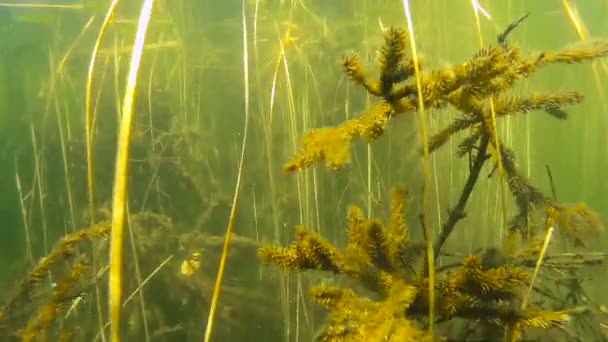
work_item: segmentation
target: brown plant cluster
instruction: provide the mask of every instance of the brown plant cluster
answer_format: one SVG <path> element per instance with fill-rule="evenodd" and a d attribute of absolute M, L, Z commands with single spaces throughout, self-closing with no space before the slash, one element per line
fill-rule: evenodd
<path fill-rule="evenodd" d="M 2 308 L 0 312 L 0 326 L 4 327 L 14 324 L 14 321 L 21 319 L 24 313 L 20 311 L 31 302 L 34 291 L 39 287 L 44 287 L 44 282 L 53 271 L 67 263 L 67 268 L 53 289 L 49 300 L 41 305 L 29 319 L 27 324 L 23 329 L 19 329 L 22 341 L 48 340 L 46 336 L 55 320 L 63 313 L 67 312 L 70 307 L 89 287 L 85 279 L 90 278 L 89 263 L 84 254 L 77 252 L 78 245 L 86 241 L 94 241 L 108 236 L 110 232 L 110 224 L 106 220 L 88 228 L 68 234 L 59 241 L 47 256 L 43 257 L 32 270 L 25 279 L 20 282 L 16 292 Z"/>
<path fill-rule="evenodd" d="M 566 105 L 580 103 L 584 97 L 576 91 L 557 92 L 552 94 L 532 93 L 524 96 L 512 95 L 507 92 L 520 80 L 528 78 L 541 68 L 554 63 L 580 63 L 608 55 L 608 44 L 603 42 L 570 46 L 556 52 L 543 52 L 525 56 L 518 46 L 501 41 L 499 45 L 483 49 L 462 64 L 427 71 L 423 69 L 420 78 L 424 108 L 435 109 L 452 106 L 462 113 L 455 121 L 429 138 L 428 145 L 431 152 L 440 148 L 454 134 L 470 129 L 472 135 L 460 144 L 460 153 L 465 154 L 483 134 L 493 134 L 495 129 L 490 121 L 493 116 L 497 118 L 542 109 L 555 118 L 564 119 L 568 116 L 561 108 Z M 407 33 L 402 29 L 390 28 L 385 31 L 384 44 L 379 52 L 378 65 L 381 77 L 375 79 L 364 68 L 358 55 L 352 52 L 346 53 L 342 59 L 343 70 L 351 80 L 379 99 L 358 117 L 347 120 L 335 127 L 316 129 L 307 134 L 297 155 L 283 167 L 288 171 L 297 171 L 324 160 L 330 168 L 336 169 L 349 162 L 350 144 L 355 138 L 362 137 L 371 142 L 383 134 L 390 120 L 402 114 L 416 111 L 418 106 L 418 90 L 414 72 L 414 61 L 407 53 Z"/>
<path fill-rule="evenodd" d="M 360 209 L 354 206 L 350 207 L 347 217 L 348 224 L 346 230 L 348 241 L 344 248 L 338 248 L 311 231 L 301 227 L 297 227 L 295 242 L 287 247 L 265 247 L 258 250 L 260 257 L 266 262 L 288 269 L 325 271 L 354 280 L 365 288 L 357 295 L 353 289 L 322 285 L 314 287 L 311 291 L 311 296 L 314 301 L 330 309 L 330 314 L 325 327 L 318 336 L 319 341 L 425 341 L 440 340 L 440 335 L 430 335 L 425 329 L 428 310 L 428 279 L 418 267 L 422 249 L 420 244 L 411 242 L 405 219 L 405 190 L 396 189 L 393 194 L 390 218 L 386 224 L 376 219 L 365 219 Z M 523 262 L 523 258 L 512 258 L 508 261 L 492 264 L 487 256 L 468 255 L 457 267 L 436 272 L 436 321 L 447 326 L 463 319 L 485 328 L 483 338 L 497 335 L 488 332 L 508 332 L 514 341 L 518 339 L 525 328 L 564 327 L 571 317 L 568 310 L 548 310 L 532 305 L 522 309 L 523 295 L 530 282 L 533 265 Z"/>
<path fill-rule="evenodd" d="M 533 92 L 525 95 L 515 95 L 508 92 L 518 81 L 528 78 L 544 66 L 557 63 L 578 63 L 608 56 L 608 42 L 599 42 L 573 45 L 554 52 L 543 52 L 525 56 L 517 45 L 506 43 L 506 33 L 499 36 L 499 45 L 481 50 L 463 64 L 423 72 L 420 76 L 422 101 L 427 109 L 438 109 L 451 106 L 459 111 L 460 115 L 450 124 L 431 136 L 427 142 L 430 153 L 436 151 L 457 133 L 469 131 L 458 147 L 458 156 L 465 156 L 477 152 L 477 161 L 471 166 L 474 177 L 470 189 L 463 191 L 465 203 L 486 159 L 491 158 L 497 167 L 501 170 L 520 211 L 510 222 L 511 232 L 521 231 L 526 237 L 533 223 L 528 218 L 540 210 L 549 214 L 557 227 L 577 244 L 582 244 L 585 236 L 601 231 L 601 223 L 595 213 L 583 204 L 565 205 L 556 203 L 535 187 L 518 169 L 513 151 L 498 141 L 494 120 L 507 116 L 541 110 L 558 119 L 567 119 L 567 114 L 562 107 L 583 101 L 583 95 L 576 91 L 566 91 L 547 94 Z M 358 117 L 345 121 L 337 126 L 315 129 L 307 134 L 297 155 L 284 166 L 286 171 L 297 171 L 324 160 L 331 169 L 337 169 L 350 161 L 350 145 L 355 138 L 362 137 L 371 142 L 383 134 L 390 120 L 398 115 L 416 111 L 419 103 L 417 83 L 414 74 L 414 61 L 407 53 L 407 33 L 402 29 L 390 28 L 385 32 L 384 43 L 380 51 L 378 61 L 380 77 L 374 78 L 365 70 L 357 54 L 351 52 L 344 55 L 342 61 L 344 72 L 357 84 L 380 99 Z M 453 224 L 445 227 L 439 240 L 443 243 L 453 228 Z M 453 215 L 463 215 L 463 207 L 453 211 Z M 507 34 L 524 19 L 509 27 Z M 516 237 L 510 236 L 510 243 Z"/>
<path fill-rule="evenodd" d="M 578 245 L 584 244 L 584 237 L 597 233 L 602 230 L 602 225 L 597 215 L 583 204 L 566 205 L 557 203 L 537 189 L 518 169 L 513 150 L 499 143 L 494 120 L 511 115 L 541 110 L 558 119 L 567 119 L 567 114 L 561 107 L 581 102 L 584 96 L 576 91 L 557 92 L 552 94 L 534 93 L 523 95 L 514 95 L 508 92 L 520 80 L 525 79 L 544 66 L 557 63 L 577 63 L 608 56 L 608 43 L 601 42 L 567 47 L 555 52 L 543 52 L 525 56 L 517 45 L 506 43 L 506 36 L 524 17 L 508 28 L 505 34 L 499 35 L 499 45 L 481 50 L 463 64 L 423 72 L 420 76 L 420 91 L 425 108 L 436 109 L 451 106 L 459 111 L 460 115 L 450 124 L 431 136 L 427 142 L 430 152 L 436 151 L 458 132 L 469 131 L 458 147 L 458 156 L 477 154 L 475 161 L 471 166 L 471 174 L 458 206 L 451 211 L 451 219 L 443 228 L 435 249 L 439 250 L 456 223 L 464 214 L 464 207 L 485 161 L 490 158 L 503 175 L 518 208 L 518 213 L 509 224 L 511 233 L 520 232 L 526 237 L 534 227 L 530 217 L 540 212 L 546 214 L 547 220 L 545 226 L 555 226 Z M 284 166 L 286 171 L 297 171 L 324 160 L 331 169 L 336 169 L 350 161 L 350 144 L 356 137 L 364 137 L 370 142 L 382 135 L 391 119 L 399 115 L 416 111 L 419 102 L 417 83 L 414 77 L 414 60 L 406 53 L 407 33 L 403 30 L 391 28 L 385 32 L 384 43 L 380 51 L 378 61 L 380 77 L 374 78 L 368 74 L 355 53 L 346 53 L 343 58 L 343 70 L 352 80 L 380 99 L 360 116 L 346 121 L 335 127 L 315 129 L 307 134 L 297 155 Z M 512 233 L 508 239 L 511 246 L 516 236 Z"/>
<path fill-rule="evenodd" d="M 481 50 L 463 64 L 432 70 L 421 70 L 418 89 L 413 60 L 407 53 L 407 32 L 399 29 L 388 29 L 378 58 L 379 78 L 369 76 L 356 53 L 345 53 L 342 64 L 345 74 L 379 100 L 358 116 L 334 127 L 315 129 L 307 134 L 297 155 L 283 167 L 289 172 L 301 170 L 319 162 L 324 162 L 334 170 L 350 162 L 350 144 L 359 136 L 371 142 L 383 134 L 390 121 L 400 115 L 417 111 L 421 101 L 427 109 L 433 110 L 451 106 L 461 113 L 451 124 L 432 135 L 427 142 L 430 152 L 436 151 L 458 133 L 467 133 L 458 146 L 458 155 L 470 157 L 469 176 L 455 205 L 451 208 L 434 244 L 435 255 L 449 255 L 442 248 L 458 222 L 466 216 L 466 205 L 486 161 L 490 161 L 508 186 L 518 210 L 510 222 L 506 244 L 499 249 L 491 247 L 480 255 L 461 255 L 459 262 L 434 270 L 433 296 L 429 295 L 429 270 L 424 267 L 424 243 L 411 242 L 405 219 L 405 190 L 396 190 L 393 195 L 390 220 L 385 224 L 376 219 L 366 219 L 359 208 L 350 207 L 347 217 L 347 245 L 340 249 L 304 227 L 296 227 L 294 243 L 285 248 L 273 247 L 260 248 L 259 255 L 264 261 L 286 269 L 326 271 L 352 280 L 366 288 L 361 293 L 349 288 L 319 286 L 311 289 L 312 300 L 331 309 L 325 327 L 318 336 L 320 341 L 421 341 L 442 339 L 464 341 L 510 341 L 539 339 L 536 330 L 550 329 L 558 338 L 575 338 L 577 333 L 601 341 L 608 340 L 600 331 L 599 317 L 602 313 L 581 288 L 580 268 L 604 263 L 606 255 L 546 254 L 541 272 L 537 272 L 541 256 L 546 252 L 543 243 L 546 233 L 554 228 L 576 246 L 580 246 L 603 230 L 602 222 L 596 214 L 584 204 L 562 204 L 544 194 L 518 169 L 513 151 L 499 142 L 496 129 L 496 120 L 512 115 L 540 110 L 559 120 L 568 118 L 563 106 L 580 103 L 584 97 L 576 91 L 515 95 L 509 92 L 518 81 L 529 77 L 544 66 L 557 63 L 577 63 L 608 56 L 608 43 L 600 42 L 569 46 L 558 51 L 524 55 L 517 45 L 506 43 L 506 35 L 524 20 L 524 16 L 499 36 L 499 45 Z M 429 332 L 429 297 L 435 298 L 433 323 L 440 327 Z M 538 276 L 550 282 L 542 285 L 533 279 Z M 530 293 L 543 299 L 529 302 Z M 576 324 L 576 334 L 570 330 Z"/>

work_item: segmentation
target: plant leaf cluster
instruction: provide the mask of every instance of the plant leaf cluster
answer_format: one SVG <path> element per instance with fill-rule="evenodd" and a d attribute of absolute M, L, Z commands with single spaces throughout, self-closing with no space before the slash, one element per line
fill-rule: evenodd
<path fill-rule="evenodd" d="M 405 219 L 405 190 L 396 189 L 393 194 L 390 219 L 386 225 L 377 219 L 365 219 L 359 208 L 351 206 L 347 216 L 347 244 L 343 249 L 334 246 L 315 233 L 302 227 L 297 227 L 295 241 L 287 247 L 264 247 L 257 250 L 263 261 L 288 269 L 301 271 L 308 270 L 324 271 L 355 280 L 364 286 L 369 297 L 358 295 L 351 289 L 319 285 L 310 290 L 313 301 L 331 309 L 326 327 L 318 334 L 321 341 L 382 341 L 386 338 L 391 341 L 431 341 L 439 338 L 429 334 L 425 329 L 425 318 L 428 311 L 428 279 L 423 272 L 416 272 L 417 256 L 421 255 L 422 245 L 411 242 Z M 530 281 L 531 267 L 516 266 L 512 263 L 496 266 L 487 266 L 479 256 L 466 256 L 457 269 L 438 272 L 436 290 L 438 323 L 451 321 L 460 318 L 493 326 L 495 331 L 508 326 L 516 338 L 524 328 L 545 328 L 561 326 L 569 320 L 569 314 L 565 311 L 544 310 L 534 307 L 520 308 L 523 293 Z"/>
<path fill-rule="evenodd" d="M 350 52 L 343 55 L 342 68 L 350 78 L 378 100 L 360 115 L 332 127 L 315 129 L 305 135 L 299 151 L 283 168 L 289 172 L 301 170 L 322 161 L 333 171 L 350 162 L 350 145 L 358 137 L 371 142 L 383 135 L 390 122 L 401 115 L 416 112 L 421 101 L 430 110 L 453 107 L 460 113 L 452 122 L 431 136 L 427 142 L 430 152 L 436 151 L 457 134 L 465 134 L 458 146 L 457 156 L 470 158 L 469 176 L 455 206 L 451 208 L 435 243 L 435 255 L 441 255 L 443 246 L 459 221 L 466 216 L 465 207 L 486 161 L 492 161 L 494 169 L 500 169 L 519 211 L 510 221 L 507 242 L 501 249 L 490 248 L 482 255 L 466 255 L 452 267 L 435 270 L 435 324 L 442 324 L 442 329 L 428 332 L 429 293 L 428 272 L 417 259 L 424 254 L 424 244 L 411 242 L 405 222 L 405 190 L 394 192 L 389 222 L 385 224 L 376 219 L 366 219 L 359 208 L 351 207 L 348 212 L 347 245 L 340 249 L 304 227 L 297 227 L 295 242 L 286 248 L 266 247 L 259 250 L 260 258 L 285 269 L 326 271 L 355 280 L 366 288 L 367 293 L 357 293 L 351 289 L 322 286 L 311 289 L 312 299 L 331 310 L 328 320 L 318 339 L 325 341 L 396 340 L 405 341 L 441 339 L 517 341 L 530 328 L 555 328 L 559 331 L 568 332 L 565 327 L 580 311 L 562 298 L 532 283 L 536 261 L 541 253 L 543 237 L 548 229 L 555 228 L 577 246 L 583 245 L 587 240 L 603 230 L 602 222 L 596 214 L 584 204 L 562 204 L 544 194 L 519 170 L 512 149 L 497 142 L 496 121 L 508 116 L 542 110 L 552 118 L 563 120 L 568 118 L 564 106 L 580 103 L 584 96 L 576 91 L 516 94 L 510 91 L 518 81 L 528 78 L 545 66 L 559 63 L 572 64 L 608 56 L 608 43 L 598 42 L 573 45 L 554 52 L 543 52 L 525 55 L 517 45 L 508 43 L 505 36 L 526 18 L 522 17 L 499 36 L 499 44 L 481 50 L 461 64 L 432 70 L 422 69 L 419 82 L 414 79 L 414 61 L 407 52 L 407 32 L 396 28 L 386 30 L 377 61 L 380 76 L 374 77 L 368 73 L 357 54 Z M 576 278 L 573 262 L 580 255 L 561 258 L 548 254 L 549 272 L 567 273 Z M 528 304 L 525 292 L 533 287 L 545 300 Z M 556 280 L 552 285 L 563 288 Z"/>
<path fill-rule="evenodd" d="M 440 148 L 454 134 L 468 129 L 472 130 L 471 137 L 464 140 L 459 147 L 462 155 L 485 133 L 481 129 L 493 110 L 497 118 L 542 109 L 555 118 L 564 119 L 568 116 L 561 108 L 566 105 L 582 102 L 583 95 L 575 91 L 556 92 L 552 94 L 534 93 L 519 96 L 507 93 L 517 81 L 528 78 L 541 68 L 554 63 L 579 63 L 608 55 L 608 43 L 596 43 L 570 46 L 555 52 L 543 52 L 525 56 L 517 45 L 506 43 L 483 49 L 461 64 L 432 70 L 421 69 L 421 91 L 425 108 L 437 109 L 452 106 L 462 114 L 452 123 L 430 137 L 428 144 L 431 152 Z M 352 52 L 345 53 L 342 59 L 343 70 L 351 80 L 379 99 L 359 116 L 343 122 L 335 127 L 315 129 L 307 134 L 297 155 L 284 165 L 286 171 L 297 171 L 324 160 L 330 168 L 336 169 L 349 162 L 350 144 L 355 138 L 362 137 L 371 142 L 382 135 L 391 119 L 402 114 L 416 111 L 418 104 L 417 86 L 414 77 L 414 62 L 406 52 L 407 36 L 406 31 L 396 28 L 388 28 L 385 33 L 384 44 L 379 53 L 378 64 L 380 77 L 373 78 L 363 66 L 359 56 Z"/>

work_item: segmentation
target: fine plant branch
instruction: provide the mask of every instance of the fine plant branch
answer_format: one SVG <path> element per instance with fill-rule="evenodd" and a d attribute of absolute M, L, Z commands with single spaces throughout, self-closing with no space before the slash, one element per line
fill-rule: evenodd
<path fill-rule="evenodd" d="M 489 141 L 489 134 L 483 134 L 480 141 L 477 154 L 472 164 L 468 178 L 457 203 L 449 212 L 448 218 L 442 227 L 439 237 L 437 239 L 434 249 L 435 255 L 439 255 L 441 249 L 458 222 L 466 216 L 465 211 L 465 207 L 477 181 L 481 170 L 485 162 L 489 157 L 486 152 Z"/>
<path fill-rule="evenodd" d="M 502 33 L 498 35 L 497 40 L 498 38 L 498 44 L 504 47 L 506 47 L 507 42 L 506 41 L 507 36 L 525 20 L 528 18 L 531 13 L 532 12 L 527 12 L 527 13 L 516 20 L 509 25 Z"/>

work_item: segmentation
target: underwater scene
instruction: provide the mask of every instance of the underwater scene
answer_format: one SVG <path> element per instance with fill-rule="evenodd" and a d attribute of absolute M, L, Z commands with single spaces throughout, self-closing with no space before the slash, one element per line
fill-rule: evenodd
<path fill-rule="evenodd" d="M 608 179 L 608 0 L 221 0 L 15 0 L 0 3 L 0 212 L 3 221 L 0 248 L 0 342 L 303 341 L 339 342 L 494 341 L 608 341 Z"/>

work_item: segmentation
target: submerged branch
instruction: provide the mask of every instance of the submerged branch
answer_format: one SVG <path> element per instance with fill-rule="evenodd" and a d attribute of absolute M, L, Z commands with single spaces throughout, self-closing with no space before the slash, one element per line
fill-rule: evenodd
<path fill-rule="evenodd" d="M 479 145 L 477 154 L 470 170 L 469 176 L 462 191 L 458 201 L 454 208 L 449 211 L 449 215 L 447 220 L 443 226 L 434 248 L 435 255 L 439 255 L 442 247 L 454 229 L 456 223 L 465 217 L 466 215 L 464 211 L 467 202 L 477 181 L 478 177 L 483 165 L 488 158 L 486 151 L 489 140 L 489 134 L 483 134 Z"/>

